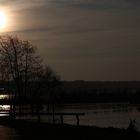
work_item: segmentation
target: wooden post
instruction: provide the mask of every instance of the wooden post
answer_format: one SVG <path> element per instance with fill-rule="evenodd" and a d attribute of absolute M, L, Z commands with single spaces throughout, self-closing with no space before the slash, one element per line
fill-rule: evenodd
<path fill-rule="evenodd" d="M 34 104 L 32 102 L 30 106 L 31 107 L 32 117 L 34 113 Z"/>
<path fill-rule="evenodd" d="M 21 106 L 21 105 L 19 103 L 19 113 L 21 113 L 21 109 L 22 111 Z"/>
<path fill-rule="evenodd" d="M 15 119 L 16 117 L 16 113 L 15 109 L 16 111 L 15 104 L 15 100 L 13 103 L 13 113 L 12 118 Z"/>
<path fill-rule="evenodd" d="M 54 108 L 54 103 L 53 101 L 52 107 L 53 115 L 52 113 L 53 117 L 53 123 L 55 123 L 55 116 L 54 111 L 55 113 Z"/>
<path fill-rule="evenodd" d="M 37 112 L 38 118 L 38 122 L 40 122 L 40 107 L 39 109 L 40 105 L 41 104 L 37 104 Z"/>
<path fill-rule="evenodd" d="M 60 115 L 61 123 L 62 125 L 63 123 L 63 114 Z"/>
<path fill-rule="evenodd" d="M 12 104 L 10 104 L 10 108 L 9 113 L 10 118 L 12 119 Z"/>
<path fill-rule="evenodd" d="M 40 113 L 38 111 L 38 122 L 40 122 Z"/>
<path fill-rule="evenodd" d="M 76 114 L 77 124 L 78 127 L 79 125 L 79 116 L 80 115 Z"/>

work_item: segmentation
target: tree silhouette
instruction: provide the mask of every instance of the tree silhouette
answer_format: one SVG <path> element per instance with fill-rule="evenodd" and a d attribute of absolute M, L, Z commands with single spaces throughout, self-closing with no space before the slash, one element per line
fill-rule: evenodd
<path fill-rule="evenodd" d="M 43 66 L 41 57 L 37 54 L 36 50 L 37 50 L 35 46 L 34 46 L 28 41 L 23 41 L 19 39 L 19 38 L 15 36 L 6 35 L 4 36 L 0 36 L 0 74 L 1 80 L 14 82 L 14 84 L 16 88 L 15 93 L 15 97 L 22 98 L 20 97 L 34 96 L 41 93 L 42 88 L 43 88 L 48 91 L 46 92 L 50 94 L 51 89 L 55 87 L 60 79 L 58 77 L 49 66 Z"/>

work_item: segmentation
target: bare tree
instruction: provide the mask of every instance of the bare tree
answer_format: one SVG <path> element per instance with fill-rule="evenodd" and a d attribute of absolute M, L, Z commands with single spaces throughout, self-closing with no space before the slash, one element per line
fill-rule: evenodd
<path fill-rule="evenodd" d="M 35 102 L 37 111 L 39 111 L 40 104 L 40 100 L 41 93 L 46 94 L 48 98 L 48 106 L 51 102 L 54 106 L 54 100 L 55 98 L 54 91 L 59 82 L 59 78 L 49 66 L 43 66 L 41 57 L 38 56 L 36 52 L 36 47 L 27 41 L 23 41 L 18 38 L 19 37 L 7 35 L 5 36 L 0 36 L 0 80 L 12 83 L 12 89 L 9 91 L 13 91 L 13 89 L 17 89 L 14 92 L 16 101 L 18 101 L 19 110 L 21 113 L 21 107 L 22 103 L 26 103 L 24 99 L 32 99 L 30 100 L 26 100 L 31 106 L 31 108 L 34 108 L 34 100 Z M 13 109 L 15 115 L 15 103 L 13 103 Z M 53 113 L 54 111 L 54 107 L 53 108 Z"/>
<path fill-rule="evenodd" d="M 41 88 L 45 87 L 48 92 L 49 93 L 52 88 L 56 85 L 56 81 L 58 81 L 58 79 L 56 75 L 49 66 L 45 66 L 45 68 L 42 64 L 42 60 L 36 52 L 36 47 L 27 41 L 23 41 L 18 38 L 19 37 L 7 35 L 5 36 L 0 36 L 0 76 L 2 80 L 13 81 L 14 81 L 16 89 L 15 96 L 20 97 L 24 96 L 25 97 L 28 95 L 39 94 L 40 91 L 41 93 Z"/>

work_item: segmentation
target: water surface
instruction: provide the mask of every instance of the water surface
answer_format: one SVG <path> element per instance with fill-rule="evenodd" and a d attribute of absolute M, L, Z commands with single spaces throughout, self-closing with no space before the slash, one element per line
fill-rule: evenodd
<path fill-rule="evenodd" d="M 135 119 L 137 123 L 136 124 L 137 127 L 140 131 L 140 105 L 134 105 L 127 103 L 99 103 L 95 104 L 68 104 L 64 106 L 61 106 L 57 107 L 56 112 L 74 112 L 85 113 L 85 115 L 80 117 L 80 124 L 83 125 L 95 126 L 104 127 L 114 127 L 123 128 L 127 128 L 130 122 L 130 120 L 134 120 Z M 76 120 L 75 116 L 66 116 L 68 117 L 64 117 L 64 122 L 67 123 L 72 124 L 76 124 Z M 58 120 L 59 120 L 59 118 L 55 118 Z"/>

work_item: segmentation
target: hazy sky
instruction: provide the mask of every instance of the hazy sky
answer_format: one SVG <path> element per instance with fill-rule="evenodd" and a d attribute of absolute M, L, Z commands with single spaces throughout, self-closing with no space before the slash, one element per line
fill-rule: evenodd
<path fill-rule="evenodd" d="M 75 79 L 84 80 L 140 80 L 140 0 L 0 0 L 0 9 L 5 10 L 9 18 L 9 21 L 6 33 L 7 32 L 17 35 L 22 39 L 28 40 L 30 41 L 39 48 L 39 52 L 43 58 L 45 63 L 49 64 L 64 80 L 77 80 Z"/>

